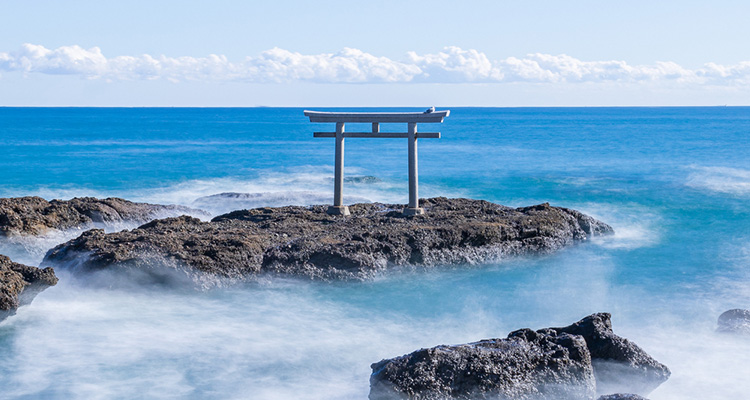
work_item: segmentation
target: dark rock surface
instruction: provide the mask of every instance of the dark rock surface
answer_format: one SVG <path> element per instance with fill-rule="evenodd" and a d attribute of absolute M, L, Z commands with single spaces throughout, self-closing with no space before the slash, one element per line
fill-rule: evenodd
<path fill-rule="evenodd" d="M 641 396 L 633 394 L 621 393 L 616 393 L 618 394 L 614 394 L 601 396 L 596 400 L 649 400 Z"/>
<path fill-rule="evenodd" d="M 721 314 L 718 319 L 718 331 L 721 332 L 729 333 L 750 334 L 750 310 L 744 309 L 732 309 Z"/>
<path fill-rule="evenodd" d="M 597 381 L 597 388 L 599 393 L 627 393 L 648 394 L 671 376 L 669 368 L 658 362 L 633 342 L 614 334 L 611 323 L 611 315 L 607 313 L 598 313 L 589 316 L 576 323 L 566 327 L 551 329 L 559 333 L 565 333 L 582 336 L 586 341 L 591 357 Z"/>
<path fill-rule="evenodd" d="M 265 208 L 237 211 L 219 216 L 208 222 L 184 216 L 153 221 L 133 230 L 107 234 L 100 230 L 90 230 L 80 236 L 49 251 L 41 265 L 65 265 L 76 271 L 88 272 L 104 269 L 137 269 L 161 274 L 166 269 L 176 270 L 201 284 L 211 279 L 239 279 L 262 273 L 270 273 L 322 279 L 367 279 L 393 265 L 427 266 L 444 263 L 470 263 L 516 255 L 548 253 L 595 235 L 611 233 L 611 227 L 576 211 L 544 204 L 516 209 L 478 200 L 435 198 L 421 201 L 427 215 L 406 217 L 400 213 L 403 206 L 372 203 L 351 205 L 351 217 L 326 215 L 327 206 Z"/>
<path fill-rule="evenodd" d="M 47 287 L 55 285 L 58 280 L 52 268 L 41 269 L 12 262 L 7 256 L 0 255 L 0 321 L 15 313 L 15 310 L 20 306 L 30 303 L 36 295 Z"/>
<path fill-rule="evenodd" d="M 236 210 L 249 209 L 260 207 L 297 205 L 304 206 L 311 204 L 325 203 L 331 200 L 331 193 L 293 190 L 287 191 L 245 193 L 235 192 L 225 192 L 197 198 L 191 205 L 200 209 L 209 211 L 214 215 L 222 214 Z M 347 203 L 368 202 L 366 198 L 355 196 L 345 195 L 343 200 Z"/>
<path fill-rule="evenodd" d="M 407 355 L 372 364 L 371 387 L 369 398 L 373 400 L 396 399 L 513 399 L 517 400 L 536 399 L 593 399 L 595 395 L 595 382 L 589 353 L 584 340 L 579 336 L 565 334 L 555 335 L 525 329 L 513 332 L 505 339 L 494 339 L 456 346 L 440 346 L 428 349 L 422 349 Z"/>
<path fill-rule="evenodd" d="M 118 198 L 97 199 L 89 197 L 47 201 L 39 197 L 20 197 L 18 198 L 0 198 L 0 236 L 38 235 L 54 229 L 61 230 L 73 228 L 89 228 L 97 224 L 113 224 L 125 222 L 136 223 L 144 223 L 154 219 L 185 214 L 201 214 L 201 211 L 180 206 L 170 205 L 158 205 L 143 203 L 136 203 Z"/>
<path fill-rule="evenodd" d="M 631 342 L 612 333 L 609 313 L 597 313 L 565 328 L 548 328 L 535 331 L 524 329 L 511 332 L 506 339 L 492 339 L 464 345 L 438 347 L 420 350 L 404 356 L 383 360 L 372 365 L 370 399 L 463 399 L 486 398 L 515 399 L 593 399 L 596 393 L 613 393 L 609 389 L 614 386 L 631 389 L 622 392 L 642 393 L 649 392 L 669 377 L 669 370 Z M 602 360 L 612 364 L 602 371 Z M 605 398 L 639 399 L 641 397 L 609 397 Z M 612 377 L 611 370 L 623 375 Z M 627 396 L 620 394 L 611 396 Z"/>

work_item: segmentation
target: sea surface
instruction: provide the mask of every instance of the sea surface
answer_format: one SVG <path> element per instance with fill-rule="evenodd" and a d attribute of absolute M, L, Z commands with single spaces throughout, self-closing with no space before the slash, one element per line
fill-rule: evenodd
<path fill-rule="evenodd" d="M 550 256 L 510 259 L 486 264 L 443 266 L 426 270 L 399 270 L 362 283 L 323 283 L 289 279 L 264 281 L 207 291 L 101 288 L 73 279 L 59 267 L 60 282 L 0 324 L 0 399 L 69 399 L 195 398 L 206 399 L 366 399 L 371 363 L 439 344 L 456 344 L 503 336 L 515 329 L 566 325 L 594 312 L 611 312 L 615 332 L 632 340 L 673 370 L 672 377 L 648 396 L 652 399 L 739 399 L 750 394 L 750 338 L 715 333 L 717 316 L 730 308 L 750 308 L 750 107 L 620 108 L 439 108 L 452 110 L 443 124 L 420 124 L 420 131 L 442 131 L 442 138 L 419 140 L 420 196 L 474 197 L 516 207 L 546 202 L 583 211 L 612 225 L 617 234 L 577 245 Z M 333 124 L 311 124 L 298 108 L 0 108 L 0 197 L 36 195 L 48 199 L 96 196 L 199 207 L 215 215 L 240 207 L 327 203 L 332 198 L 333 139 L 312 138 L 312 131 L 333 130 Z M 407 157 L 405 140 L 347 139 L 345 201 L 408 202 Z M 48 248 L 81 234 L 76 230 L 32 238 L 0 241 L 0 252 L 19 262 L 38 266 Z M 252 194 L 243 200 L 208 201 L 202 197 L 227 192 Z M 384 130 L 399 131 L 405 127 L 383 125 Z M 349 131 L 370 128 L 348 123 Z"/>

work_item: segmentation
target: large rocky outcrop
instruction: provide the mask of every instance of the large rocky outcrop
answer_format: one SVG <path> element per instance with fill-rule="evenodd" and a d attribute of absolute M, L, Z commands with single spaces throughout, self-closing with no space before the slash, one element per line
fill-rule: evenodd
<path fill-rule="evenodd" d="M 515 209 L 479 200 L 435 198 L 423 200 L 427 215 L 406 217 L 401 212 L 403 206 L 377 203 L 351 205 L 351 217 L 326 215 L 326 206 L 265 208 L 237 211 L 216 217 L 210 222 L 184 217 L 155 220 L 134 230 L 107 234 L 101 230 L 92 230 L 47 252 L 43 265 L 67 265 L 75 271 L 88 272 L 105 269 L 124 269 L 148 271 L 160 280 L 166 279 L 163 271 L 175 270 L 202 284 L 213 278 L 239 279 L 265 272 L 322 279 L 367 279 L 391 265 L 426 266 L 443 263 L 470 263 L 514 255 L 548 253 L 569 244 L 613 231 L 609 226 L 576 211 L 545 204 Z"/>
<path fill-rule="evenodd" d="M 649 392 L 669 377 L 669 369 L 649 356 L 635 344 L 612 333 L 608 314 L 600 313 L 589 316 L 574 324 L 564 328 L 550 328 L 534 331 L 526 329 L 511 332 L 506 339 L 492 339 L 464 345 L 437 347 L 419 350 L 410 354 L 372 364 L 370 399 L 556 399 L 593 399 L 597 393 L 612 393 L 612 375 L 602 374 L 596 362 L 604 360 L 617 364 L 617 371 L 623 374 L 622 378 L 631 380 L 625 391 L 635 393 Z M 627 395 L 632 397 L 603 397 L 608 398 L 641 398 L 634 395 Z"/>
<path fill-rule="evenodd" d="M 0 321 L 15 313 L 16 309 L 20 306 L 30 303 L 36 295 L 47 287 L 55 285 L 58 280 L 52 268 L 41 269 L 12 262 L 7 256 L 0 255 Z"/>
<path fill-rule="evenodd" d="M 157 218 L 186 214 L 201 215 L 201 211 L 174 205 L 158 205 L 143 203 L 136 203 L 118 198 L 112 198 L 100 199 L 88 197 L 48 201 L 39 197 L 21 197 L 17 198 L 0 198 L 0 236 L 38 235 L 54 229 L 61 230 L 76 228 L 90 228 L 97 224 L 107 225 L 122 223 L 142 224 Z"/>
<path fill-rule="evenodd" d="M 556 332 L 583 336 L 590 352 L 597 381 L 597 388 L 600 393 L 626 393 L 647 394 L 667 380 L 671 374 L 668 368 L 654 359 L 636 344 L 615 334 L 612 329 L 611 320 L 611 315 L 607 313 L 598 313 L 587 317 L 576 323 L 562 328 L 550 328 Z"/>
<path fill-rule="evenodd" d="M 582 337 L 565 334 L 555 335 L 526 329 L 513 332 L 505 339 L 494 339 L 456 346 L 440 346 L 428 349 L 422 349 L 407 355 L 375 363 L 372 367 L 370 400 L 400 399 L 484 399 L 488 398 L 521 400 L 546 398 L 551 399 L 569 400 L 592 399 L 595 394 L 595 381 L 589 353 Z"/>
<path fill-rule="evenodd" d="M 718 331 L 725 333 L 733 333 L 750 335 L 750 310 L 744 309 L 732 309 L 726 311 L 719 316 L 718 321 Z"/>

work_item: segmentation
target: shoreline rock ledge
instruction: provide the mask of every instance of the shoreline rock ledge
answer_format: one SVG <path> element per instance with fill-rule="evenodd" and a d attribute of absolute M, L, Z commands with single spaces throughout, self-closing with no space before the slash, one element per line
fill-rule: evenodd
<path fill-rule="evenodd" d="M 14 314 L 18 307 L 29 304 L 38 293 L 50 286 L 54 286 L 58 281 L 52 268 L 47 268 L 41 269 L 13 262 L 6 256 L 0 254 L 0 321 Z"/>
<path fill-rule="evenodd" d="M 367 280 L 391 266 L 429 266 L 441 264 L 475 263 L 512 256 L 549 253 L 578 241 L 614 232 L 610 226 L 574 210 L 542 204 L 529 207 L 511 208 L 480 200 L 433 198 L 421 200 L 427 215 L 417 216 L 402 216 L 402 205 L 371 203 L 350 205 L 351 217 L 326 215 L 327 206 L 262 208 L 236 211 L 218 216 L 208 223 L 186 216 L 156 220 L 132 230 L 106 234 L 103 230 L 95 229 L 50 250 L 41 265 L 68 268 L 75 274 L 90 274 L 99 271 L 136 271 L 140 280 L 148 275 L 157 283 L 186 278 L 204 287 L 219 285 L 226 280 L 239 280 L 266 273 L 326 280 Z"/>
<path fill-rule="evenodd" d="M 204 212 L 186 207 L 173 205 L 162 205 L 143 203 L 137 203 L 119 198 L 98 199 L 91 197 L 74 198 L 69 200 L 54 200 L 48 201 L 40 197 L 29 196 L 13 198 L 0 198 L 0 237 L 41 235 L 53 230 L 80 229 L 86 229 L 91 228 L 98 224 L 104 225 L 131 224 L 142 224 L 154 219 L 189 214 L 207 216 Z"/>
<path fill-rule="evenodd" d="M 609 313 L 597 313 L 589 316 L 570 326 L 537 330 L 523 329 L 512 332 L 505 339 L 490 339 L 468 344 L 434 347 L 372 364 L 369 400 L 412 399 L 416 400 L 437 399 L 578 400 L 593 400 L 596 395 L 617 392 L 632 394 L 607 394 L 599 399 L 643 399 L 636 394 L 647 394 L 669 378 L 670 372 L 668 368 L 651 357 L 637 345 L 612 333 Z"/>

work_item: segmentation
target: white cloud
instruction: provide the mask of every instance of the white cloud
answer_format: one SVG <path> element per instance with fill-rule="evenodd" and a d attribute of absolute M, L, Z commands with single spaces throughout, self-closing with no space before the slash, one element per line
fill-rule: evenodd
<path fill-rule="evenodd" d="M 494 61 L 478 50 L 446 46 L 442 51 L 432 54 L 407 53 L 405 62 L 373 55 L 357 49 L 345 48 L 339 52 L 307 55 L 278 48 L 274 48 L 237 62 L 232 62 L 222 55 L 170 57 L 147 55 L 106 57 L 98 47 L 87 49 L 76 46 L 63 46 L 52 50 L 40 45 L 25 44 L 18 50 L 0 54 L 0 71 L 20 71 L 26 74 L 69 74 L 91 79 L 120 80 L 219 81 L 236 81 L 277 83 L 298 81 L 324 83 L 475 83 L 498 82 L 561 83 L 655 83 L 665 82 L 681 85 L 750 86 L 750 61 L 729 65 L 710 63 L 699 69 L 689 69 L 672 62 L 656 62 L 651 65 L 631 65 L 622 60 L 584 61 L 567 55 L 529 54 L 522 58 L 511 57 Z"/>
<path fill-rule="evenodd" d="M 20 70 L 27 72 L 36 72 L 48 74 L 78 74 L 86 76 L 96 76 L 107 70 L 107 60 L 102 54 L 100 49 L 96 47 L 86 50 L 78 46 L 65 46 L 51 51 L 40 45 L 24 44 L 18 51 L 10 53 L 0 53 L 0 68 L 11 71 Z"/>
<path fill-rule="evenodd" d="M 377 57 L 357 49 L 345 48 L 341 52 L 333 54 L 305 55 L 278 48 L 274 48 L 264 52 L 257 58 L 248 57 L 240 67 L 243 72 L 243 78 L 254 81 L 268 81 L 272 82 L 301 81 L 355 83 L 388 82 L 407 82 L 422 72 L 417 66 L 394 61 L 384 57 Z"/>
<path fill-rule="evenodd" d="M 412 51 L 408 53 L 409 60 L 421 69 L 420 80 L 432 82 L 460 82 L 495 81 L 503 80 L 502 74 L 492 63 L 485 54 L 474 50 L 465 50 L 451 46 L 436 54 L 428 54 L 421 56 Z"/>

